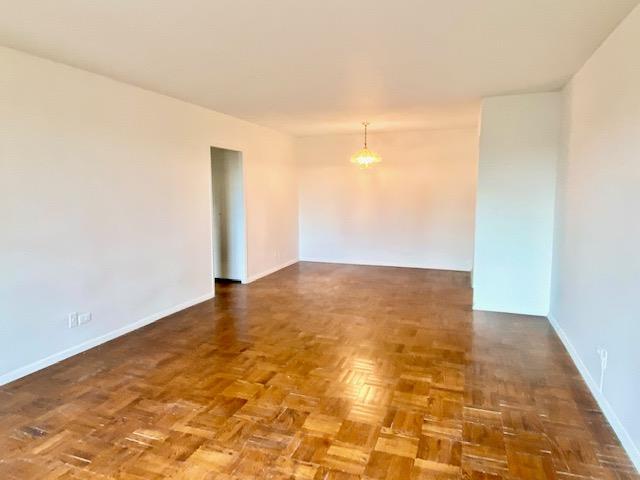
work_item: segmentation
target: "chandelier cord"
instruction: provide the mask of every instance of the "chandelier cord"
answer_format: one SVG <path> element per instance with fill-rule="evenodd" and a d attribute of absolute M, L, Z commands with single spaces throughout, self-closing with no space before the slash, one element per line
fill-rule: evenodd
<path fill-rule="evenodd" d="M 364 128 L 364 147 L 366 150 L 367 146 L 367 127 L 369 123 L 367 122 L 363 122 Z"/>

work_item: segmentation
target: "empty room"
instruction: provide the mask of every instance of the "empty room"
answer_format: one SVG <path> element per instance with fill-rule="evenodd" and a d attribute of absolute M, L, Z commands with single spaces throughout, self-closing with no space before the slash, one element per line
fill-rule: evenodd
<path fill-rule="evenodd" d="M 128 0 L 0 0 L 0 480 L 241 480 L 245 479 L 336 480 L 640 480 L 640 0 Z"/>

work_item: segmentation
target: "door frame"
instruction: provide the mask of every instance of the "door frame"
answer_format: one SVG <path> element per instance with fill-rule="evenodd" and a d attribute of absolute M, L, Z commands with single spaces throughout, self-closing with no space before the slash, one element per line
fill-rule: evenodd
<path fill-rule="evenodd" d="M 215 289 L 214 240 L 215 228 L 213 218 L 215 213 L 214 208 L 213 175 L 213 149 L 225 150 L 237 153 L 240 164 L 242 191 L 242 207 L 243 217 L 242 222 L 243 234 L 242 236 L 244 244 L 242 248 L 242 265 L 240 282 L 244 284 L 248 283 L 248 219 L 246 180 L 246 174 L 244 152 L 240 149 L 217 145 L 210 145 L 209 152 L 209 207 L 210 213 L 209 217 L 210 231 L 210 277 L 214 285 L 214 293 Z"/>

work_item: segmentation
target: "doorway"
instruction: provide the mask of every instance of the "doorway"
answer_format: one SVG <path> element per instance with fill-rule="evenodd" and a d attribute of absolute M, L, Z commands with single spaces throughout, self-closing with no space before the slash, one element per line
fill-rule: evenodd
<path fill-rule="evenodd" d="M 242 156 L 242 152 L 221 148 L 211 147 L 212 203 L 212 228 L 213 270 L 214 280 L 221 280 L 246 282 L 246 223 Z"/>

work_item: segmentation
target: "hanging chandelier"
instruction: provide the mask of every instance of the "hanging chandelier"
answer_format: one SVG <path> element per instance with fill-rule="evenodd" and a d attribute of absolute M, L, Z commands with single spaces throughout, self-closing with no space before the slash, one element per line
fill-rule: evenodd
<path fill-rule="evenodd" d="M 364 148 L 355 153 L 351 158 L 351 162 L 356 164 L 363 168 L 367 168 L 376 163 L 378 163 L 382 160 L 380 156 L 367 148 L 367 128 L 369 124 L 368 122 L 363 122 L 362 124 L 364 127 Z"/>

